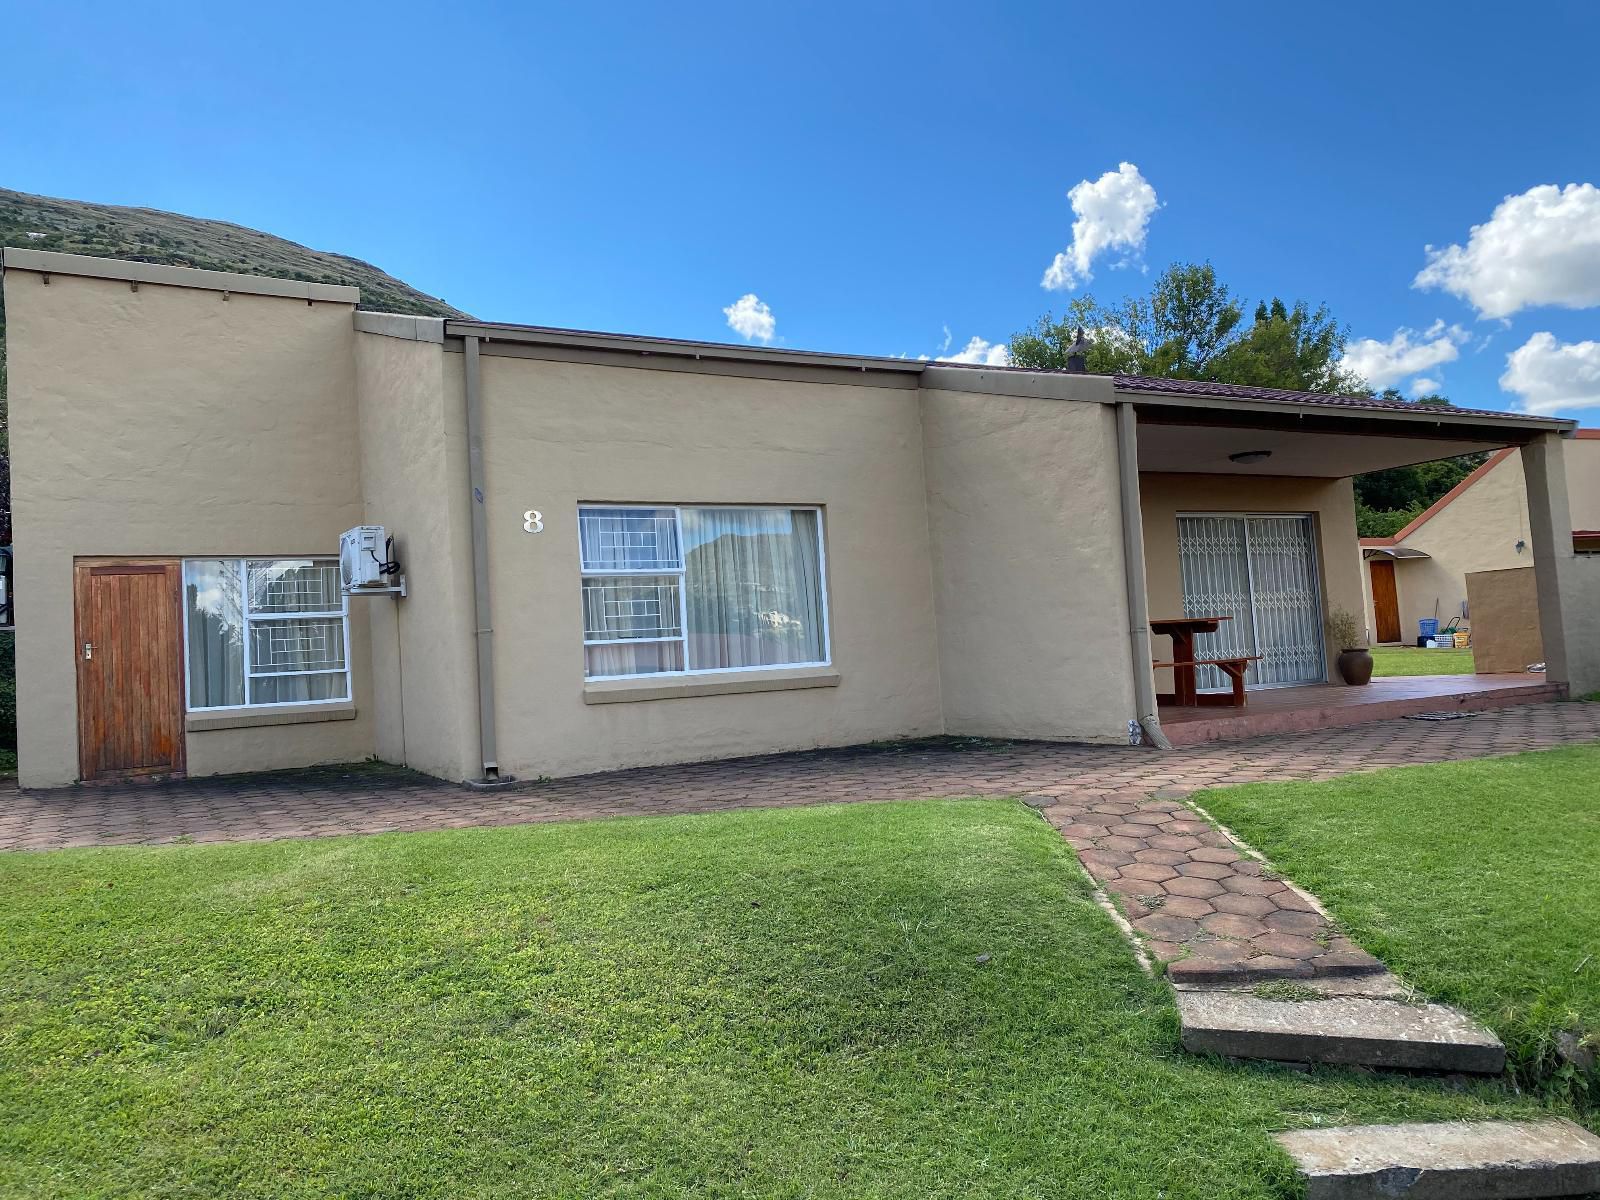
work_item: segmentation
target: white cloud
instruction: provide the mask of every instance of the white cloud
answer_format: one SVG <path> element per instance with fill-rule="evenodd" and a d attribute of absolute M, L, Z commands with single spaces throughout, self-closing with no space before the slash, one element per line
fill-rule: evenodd
<path fill-rule="evenodd" d="M 1122 250 L 1135 259 L 1144 249 L 1149 221 L 1158 206 L 1157 194 L 1133 163 L 1122 162 L 1116 172 L 1106 172 L 1097 181 L 1082 180 L 1067 193 L 1074 213 L 1073 240 L 1068 249 L 1057 254 L 1041 279 L 1041 286 L 1050 290 L 1069 289 L 1092 279 L 1091 267 L 1095 259 L 1109 250 Z"/>
<path fill-rule="evenodd" d="M 1499 380 L 1502 388 L 1517 395 L 1520 409 L 1533 414 L 1550 415 L 1562 410 L 1600 407 L 1600 342 L 1561 343 L 1550 332 L 1535 332 L 1522 347 L 1507 355 L 1507 368 Z"/>
<path fill-rule="evenodd" d="M 1424 332 L 1401 327 L 1386 343 L 1370 338 L 1360 339 L 1349 344 L 1342 359 L 1342 367 L 1362 377 L 1372 387 L 1383 390 L 1406 376 L 1425 371 L 1458 358 L 1460 346 L 1470 340 L 1470 333 L 1458 325 L 1447 326 L 1441 321 L 1436 321 Z"/>
<path fill-rule="evenodd" d="M 775 335 L 776 321 L 770 307 L 753 293 L 748 293 L 723 310 L 729 327 L 748 341 L 755 340 L 770 343 Z"/>
<path fill-rule="evenodd" d="M 939 350 L 941 354 L 948 350 L 952 341 L 952 332 L 947 324 L 942 326 L 943 338 Z"/>
<path fill-rule="evenodd" d="M 1541 305 L 1582 308 L 1600 305 L 1600 188 L 1587 184 L 1541 185 L 1502 200 L 1485 224 L 1472 226 L 1466 246 L 1426 247 L 1428 263 L 1414 278 L 1413 287 L 1443 289 L 1470 302 L 1482 318 L 1506 317 L 1524 308 Z"/>
<path fill-rule="evenodd" d="M 1420 376 L 1411 381 L 1410 390 L 1413 396 L 1424 396 L 1437 394 L 1442 386 L 1439 380 Z"/>
<path fill-rule="evenodd" d="M 992 344 L 980 337 L 974 335 L 958 354 L 938 357 L 935 361 L 974 364 L 990 366 L 1009 366 L 1011 362 L 1007 343 Z"/>

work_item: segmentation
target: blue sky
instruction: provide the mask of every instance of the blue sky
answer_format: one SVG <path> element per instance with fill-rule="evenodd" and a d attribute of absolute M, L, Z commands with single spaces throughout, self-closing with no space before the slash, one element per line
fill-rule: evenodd
<path fill-rule="evenodd" d="M 1600 422 L 1600 266 L 1600 102 L 1591 71 L 1600 5 L 1497 5 L 806 5 L 138 6 L 92 3 L 13 9 L 4 20 L 10 119 L 0 130 L 0 186 L 233 220 L 320 248 L 357 255 L 483 318 L 736 341 L 723 310 L 753 293 L 773 316 L 772 345 L 881 354 L 954 354 L 976 337 L 994 345 L 1085 288 L 1106 299 L 1148 286 L 1139 268 L 1208 257 L 1239 294 L 1325 301 L 1366 347 L 1361 361 L 1405 390 L 1428 378 L 1460 404 L 1555 411 Z M 1073 187 L 1092 211 L 1079 250 L 1127 235 L 1085 263 L 1093 279 L 1055 292 L 1040 286 L 1047 266 L 1074 242 Z M 1413 286 L 1429 246 L 1460 246 L 1430 290 Z M 1501 386 L 1511 352 L 1521 350 L 1512 393 Z"/>

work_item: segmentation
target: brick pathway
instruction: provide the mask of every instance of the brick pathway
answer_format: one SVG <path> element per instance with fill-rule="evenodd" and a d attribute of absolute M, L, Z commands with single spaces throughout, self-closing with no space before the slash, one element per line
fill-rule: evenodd
<path fill-rule="evenodd" d="M 812 752 L 592 775 L 488 794 L 389 768 L 328 769 L 193 780 L 169 785 L 0 792 L 0 849 L 29 849 L 186 841 L 215 842 L 454 828 L 602 817 L 717 811 L 734 808 L 966 795 L 1025 795 L 1059 825 L 1093 825 L 1097 817 L 1178 811 L 1170 798 L 1203 787 L 1263 780 L 1316 779 L 1382 766 L 1472 758 L 1600 739 L 1600 704 L 1534 704 L 1437 724 L 1404 720 L 1173 751 L 1044 743 L 962 743 Z M 1107 861 L 1103 882 L 1119 884 L 1126 864 Z M 1110 803 L 1127 809 L 1090 816 L 1094 807 Z M 1161 904 L 1169 917 L 1194 906 Z M 1206 878 L 1192 866 L 1181 877 Z M 1283 933 L 1295 922 L 1275 917 Z"/>
<path fill-rule="evenodd" d="M 1280 879 L 1181 801 L 1163 794 L 1143 799 L 1067 799 L 1046 809 L 1047 816 L 1076 850 L 1085 867 L 1112 897 L 1176 983 L 1223 984 L 1286 978 L 1336 977 L 1379 974 L 1384 965 L 1334 930 L 1313 897 Z"/>

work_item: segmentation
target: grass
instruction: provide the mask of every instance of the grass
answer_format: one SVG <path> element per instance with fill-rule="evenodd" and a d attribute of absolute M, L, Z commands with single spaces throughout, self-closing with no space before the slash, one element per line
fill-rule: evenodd
<path fill-rule="evenodd" d="M 1319 783 L 1254 785 L 1205 793 L 1197 801 L 1324 901 L 1355 939 L 1425 993 L 1473 1011 L 1504 1039 L 1523 1083 L 1570 1097 L 1586 1107 L 1593 1126 L 1600 1111 L 1600 1075 L 1567 1066 L 1555 1052 L 1559 1034 L 1574 1032 L 1600 1040 L 1600 773 L 1600 746 L 1591 745 L 1484 760 L 1396 769 Z"/>
<path fill-rule="evenodd" d="M 1431 650 L 1412 646 L 1408 647 L 1372 647 L 1371 652 L 1374 659 L 1374 677 L 1461 674 L 1475 673 L 1472 649 Z"/>
<path fill-rule="evenodd" d="M 1533 1110 L 1498 1087 L 1231 1064 L 1183 1055 L 1167 990 L 1141 974 L 1056 833 L 1018 803 L 943 800 L 264 844 L 62 851 L 0 858 L 0 1195 L 48 1197 L 836 1197 L 1267 1198 L 1292 1194 L 1289 1166 L 1265 1137 L 1271 1129 L 1357 1121 L 1454 1118 Z"/>

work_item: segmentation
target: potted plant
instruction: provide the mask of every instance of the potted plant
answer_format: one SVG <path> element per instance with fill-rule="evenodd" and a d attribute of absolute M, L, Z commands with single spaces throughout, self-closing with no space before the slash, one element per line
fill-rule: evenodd
<path fill-rule="evenodd" d="M 1339 675 L 1347 685 L 1358 686 L 1368 684 L 1372 676 L 1374 662 L 1358 619 L 1346 609 L 1333 609 L 1328 615 L 1325 623 L 1330 647 L 1339 647 L 1336 664 Z"/>

